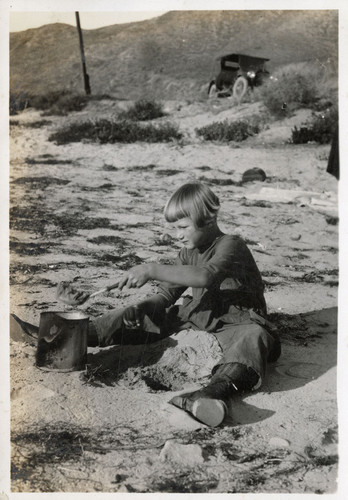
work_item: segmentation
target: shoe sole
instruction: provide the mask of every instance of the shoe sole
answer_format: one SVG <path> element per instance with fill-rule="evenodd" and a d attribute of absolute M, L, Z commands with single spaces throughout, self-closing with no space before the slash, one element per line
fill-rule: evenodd
<path fill-rule="evenodd" d="M 201 398 L 193 403 L 192 410 L 191 412 L 197 420 L 211 427 L 215 427 L 221 424 L 225 417 L 227 413 L 227 408 L 225 403 L 219 400 L 205 398 Z"/>

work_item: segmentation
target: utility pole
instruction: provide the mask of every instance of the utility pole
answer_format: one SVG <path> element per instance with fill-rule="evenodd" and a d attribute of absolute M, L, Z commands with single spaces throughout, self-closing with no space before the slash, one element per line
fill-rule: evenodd
<path fill-rule="evenodd" d="M 87 74 L 84 50 L 82 34 L 80 23 L 79 14 L 79 12 L 75 12 L 75 14 L 77 26 L 79 37 L 81 56 L 84 81 L 85 91 L 87 95 L 91 95 L 91 91 L 89 81 L 89 75 Z"/>

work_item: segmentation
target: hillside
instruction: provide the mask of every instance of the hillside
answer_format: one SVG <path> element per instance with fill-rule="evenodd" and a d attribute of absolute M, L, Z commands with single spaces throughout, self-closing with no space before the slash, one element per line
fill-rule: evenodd
<path fill-rule="evenodd" d="M 338 25 L 338 11 L 307 11 L 171 11 L 159 17 L 140 22 L 116 25 L 93 30 L 83 30 L 87 69 L 93 94 L 110 94 L 118 98 L 135 99 L 142 97 L 153 97 L 170 99 L 204 97 L 208 83 L 216 70 L 214 62 L 219 53 L 237 52 L 270 57 L 269 69 L 273 70 L 281 65 L 297 62 L 318 60 L 326 64 L 331 71 L 337 71 Z M 52 90 L 67 88 L 83 92 L 83 82 L 77 28 L 58 23 L 10 34 L 10 68 L 11 90 L 15 92 L 21 91 L 37 94 Z"/>

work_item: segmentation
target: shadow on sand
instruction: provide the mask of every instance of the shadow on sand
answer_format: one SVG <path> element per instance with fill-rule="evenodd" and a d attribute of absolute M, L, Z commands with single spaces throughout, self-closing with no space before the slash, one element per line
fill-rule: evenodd
<path fill-rule="evenodd" d="M 212 352 L 204 359 L 203 353 L 197 350 L 197 337 L 192 338 L 188 335 L 188 342 L 184 349 L 179 347 L 174 335 L 155 342 L 138 345 L 115 346 L 91 351 L 88 356 L 89 372 L 84 375 L 88 382 L 94 385 L 106 384 L 113 385 L 128 372 L 132 375 L 126 379 L 126 383 L 133 387 L 141 383 L 154 391 L 179 391 L 185 388 L 185 374 L 189 373 L 188 366 L 196 365 L 196 371 L 189 374 L 197 377 L 196 383 L 200 384 L 204 375 L 208 380 L 208 372 L 201 373 L 202 365 L 206 369 L 211 355 L 211 365 L 213 366 L 219 354 L 216 345 L 212 345 Z M 296 389 L 318 378 L 336 365 L 337 357 L 337 307 L 294 315 L 278 315 L 282 345 L 282 354 L 277 362 L 269 365 L 268 371 L 260 391 L 273 393 Z M 243 415 L 243 424 L 253 423 L 270 417 L 274 411 L 257 407 L 243 401 L 243 395 L 236 398 L 235 404 L 246 406 Z M 173 354 L 177 357 L 175 364 L 171 364 Z M 236 422 L 229 424 L 229 416 L 226 420 L 226 425 L 235 425 Z M 191 379 L 191 383 L 196 381 Z"/>

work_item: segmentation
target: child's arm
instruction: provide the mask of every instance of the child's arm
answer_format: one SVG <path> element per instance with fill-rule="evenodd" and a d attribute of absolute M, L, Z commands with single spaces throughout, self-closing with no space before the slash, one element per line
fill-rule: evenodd
<path fill-rule="evenodd" d="M 207 270 L 196 266 L 188 265 L 165 265 L 152 263 L 150 264 L 144 264 L 134 267 L 123 277 L 119 283 L 119 289 L 125 287 L 129 288 L 142 286 L 149 280 L 163 281 L 187 287 L 201 288 L 205 288 L 209 286 L 213 280 L 211 273 Z"/>

